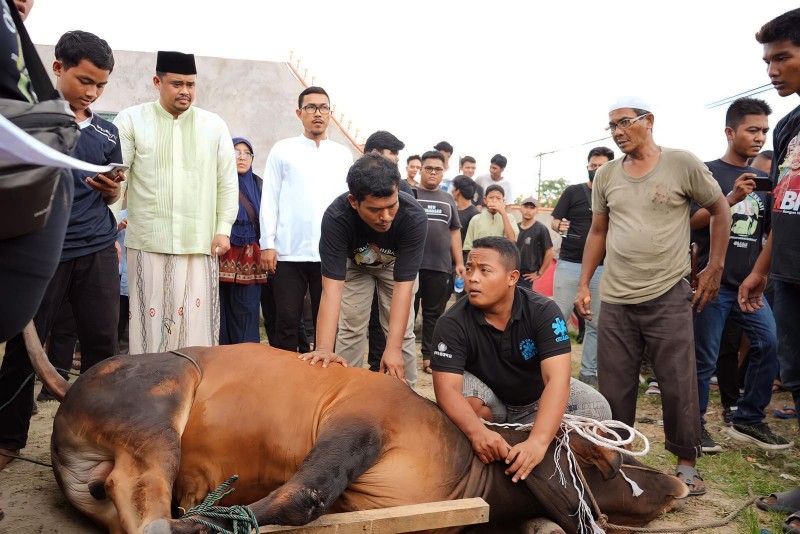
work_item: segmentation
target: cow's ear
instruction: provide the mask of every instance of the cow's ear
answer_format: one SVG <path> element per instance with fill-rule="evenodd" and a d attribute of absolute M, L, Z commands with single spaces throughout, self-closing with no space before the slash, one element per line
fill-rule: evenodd
<path fill-rule="evenodd" d="M 623 463 L 623 458 L 622 454 L 616 451 L 599 446 L 578 435 L 570 435 L 570 446 L 580 462 L 584 465 L 593 465 L 599 470 L 604 480 L 609 480 L 615 477 Z"/>

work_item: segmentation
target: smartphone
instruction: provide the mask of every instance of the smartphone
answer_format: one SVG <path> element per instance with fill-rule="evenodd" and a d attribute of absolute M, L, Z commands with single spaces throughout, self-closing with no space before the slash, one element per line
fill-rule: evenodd
<path fill-rule="evenodd" d="M 767 177 L 756 177 L 752 179 L 756 182 L 755 183 L 754 191 L 772 192 L 773 188 L 773 184 L 771 179 Z"/>
<path fill-rule="evenodd" d="M 118 171 L 127 171 L 130 166 L 122 163 L 109 163 L 108 165 L 112 167 L 112 169 L 108 171 L 101 173 L 111 180 L 115 179 Z"/>

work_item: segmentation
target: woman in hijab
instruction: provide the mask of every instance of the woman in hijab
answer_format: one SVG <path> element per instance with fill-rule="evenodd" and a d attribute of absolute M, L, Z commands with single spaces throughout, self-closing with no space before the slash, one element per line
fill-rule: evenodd
<path fill-rule="evenodd" d="M 220 345 L 248 342 L 259 342 L 259 313 L 261 289 L 259 284 L 267 283 L 267 273 L 261 269 L 259 241 L 260 236 L 259 213 L 262 179 L 251 172 L 254 154 L 250 140 L 237 136 L 233 141 L 237 165 L 239 188 L 239 209 L 236 220 L 233 225 L 230 238 L 231 248 L 220 260 L 220 306 L 221 310 L 220 333 Z"/>

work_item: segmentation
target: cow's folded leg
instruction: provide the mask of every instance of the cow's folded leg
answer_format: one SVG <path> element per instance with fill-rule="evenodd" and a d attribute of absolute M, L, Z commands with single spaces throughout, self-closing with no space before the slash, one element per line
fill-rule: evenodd
<path fill-rule="evenodd" d="M 147 449 L 134 456 L 126 452 L 116 455 L 114 466 L 105 483 L 105 491 L 116 507 L 123 532 L 142 532 L 145 526 L 161 518 L 169 518 L 173 483 L 176 475 L 177 461 L 177 453 Z"/>
<path fill-rule="evenodd" d="M 375 423 L 356 419 L 339 419 L 334 423 L 329 421 L 327 429 L 322 432 L 300 468 L 290 480 L 265 498 L 250 505 L 260 525 L 304 525 L 322 515 L 338 498 L 350 483 L 372 466 L 380 455 L 382 444 L 382 436 Z"/>
<path fill-rule="evenodd" d="M 254 513 L 259 525 L 304 525 L 319 517 L 333 504 L 349 484 L 374 464 L 380 454 L 382 445 L 381 434 L 374 423 L 352 418 L 340 419 L 335 423 L 328 422 L 327 429 L 323 430 L 298 471 L 282 486 L 272 492 L 266 497 L 248 506 Z M 178 520 L 158 520 L 147 527 L 144 534 L 194 534 L 207 532 L 206 528 L 196 523 Z M 230 529 L 232 525 L 226 520 L 206 518 L 208 522 Z"/>

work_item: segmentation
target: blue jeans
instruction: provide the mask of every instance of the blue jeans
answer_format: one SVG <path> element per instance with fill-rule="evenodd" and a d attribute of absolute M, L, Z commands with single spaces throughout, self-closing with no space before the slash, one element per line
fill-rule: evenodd
<path fill-rule="evenodd" d="M 599 286 L 604 266 L 598 266 L 590 282 L 592 320 L 585 320 L 586 328 L 584 338 L 581 367 L 580 374 L 586 376 L 597 376 L 597 326 L 601 311 L 601 303 Z M 559 307 L 564 317 L 567 322 L 573 310 L 582 264 L 559 260 L 556 266 L 554 281 L 554 300 Z"/>
<path fill-rule="evenodd" d="M 796 284 L 780 281 L 773 278 L 771 282 L 774 288 L 774 300 L 773 305 L 777 327 L 778 351 L 781 379 L 784 387 L 792 393 L 795 409 L 800 413 L 800 350 L 800 305 L 800 284 Z"/>
<path fill-rule="evenodd" d="M 521 274 L 519 278 L 516 286 L 533 291 L 532 284 L 533 283 L 526 280 Z"/>
<path fill-rule="evenodd" d="M 750 342 L 749 361 L 744 387 L 744 394 L 737 403 L 738 408 L 734 416 L 734 424 L 761 424 L 766 416 L 764 410 L 770 401 L 772 384 L 778 368 L 776 326 L 772 311 L 766 301 L 764 307 L 756 312 L 748 313 L 740 311 L 736 291 L 721 286 L 718 298 L 707 304 L 701 313 L 694 313 L 694 330 L 700 414 L 702 424 L 705 424 L 704 416 L 708 405 L 710 380 L 716 368 L 722 334 L 726 322 L 729 316 L 734 323 L 742 329 Z"/>

